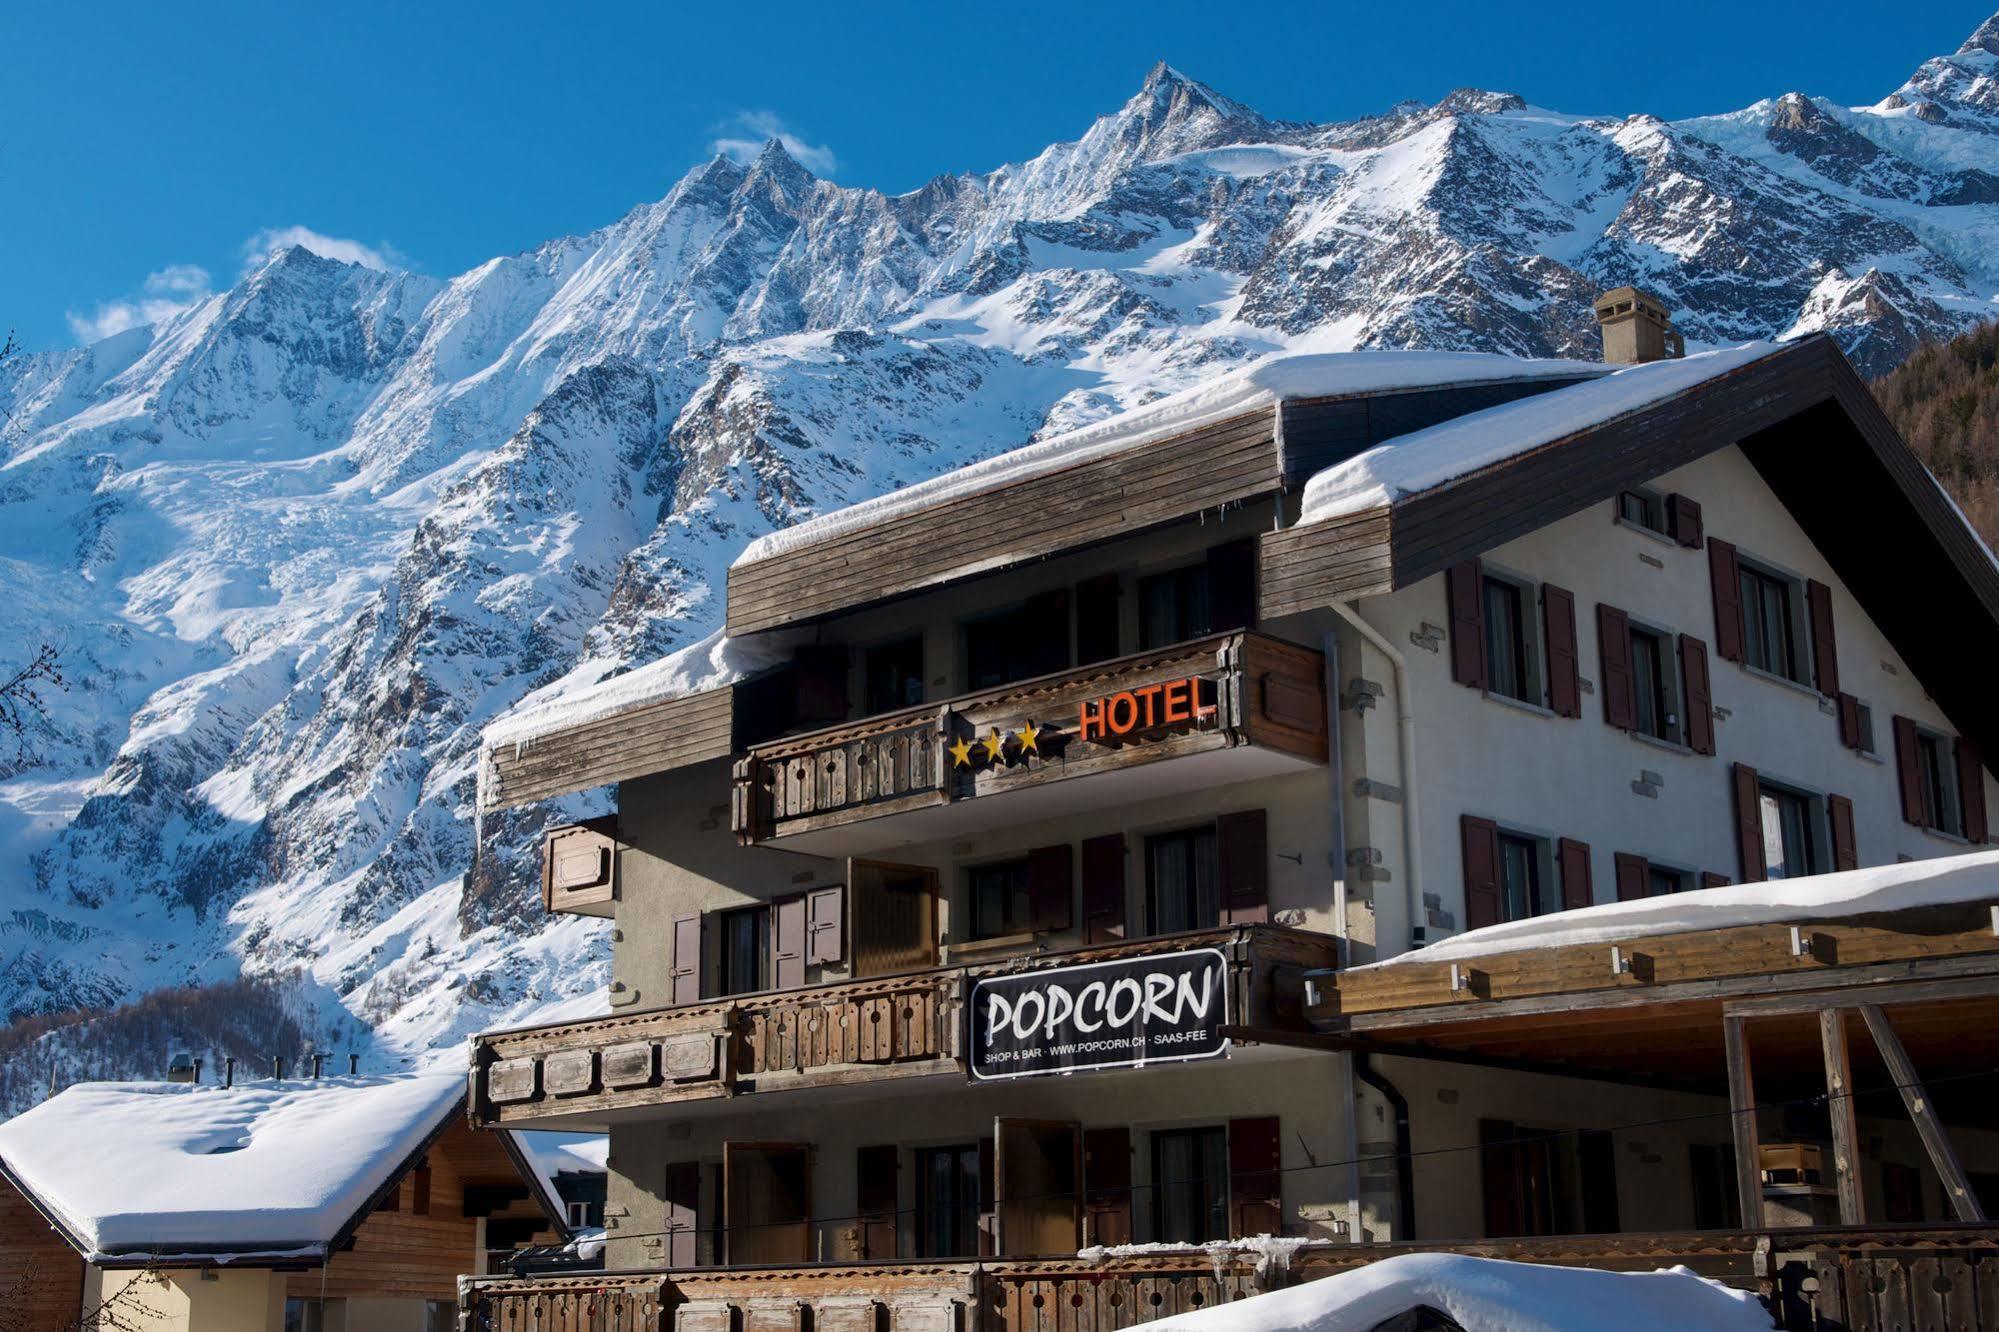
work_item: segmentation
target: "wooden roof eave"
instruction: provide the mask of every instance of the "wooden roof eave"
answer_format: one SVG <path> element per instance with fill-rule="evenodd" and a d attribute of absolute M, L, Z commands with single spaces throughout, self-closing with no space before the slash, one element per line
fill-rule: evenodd
<path fill-rule="evenodd" d="M 555 729 L 520 744 L 482 745 L 480 763 L 490 766 L 491 780 L 481 784 L 480 807 L 483 811 L 507 809 L 728 756 L 735 750 L 734 703 L 735 683 L 627 708 L 568 727 Z"/>

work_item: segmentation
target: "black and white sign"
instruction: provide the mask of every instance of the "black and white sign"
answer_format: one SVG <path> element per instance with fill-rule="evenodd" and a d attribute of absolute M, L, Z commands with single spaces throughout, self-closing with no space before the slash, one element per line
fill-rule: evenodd
<path fill-rule="evenodd" d="M 1222 1029 L 1228 1022 L 1228 974 L 1223 954 L 1212 948 L 985 978 L 975 983 L 968 1012 L 970 1067 L 975 1079 L 991 1080 L 1217 1057 L 1226 1053 L 1229 1042 Z"/>

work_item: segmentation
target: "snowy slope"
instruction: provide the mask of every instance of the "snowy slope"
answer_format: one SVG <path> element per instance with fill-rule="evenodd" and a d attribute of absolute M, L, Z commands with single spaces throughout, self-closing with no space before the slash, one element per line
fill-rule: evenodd
<path fill-rule="evenodd" d="M 375 1029 L 371 1066 L 430 1057 L 479 1027 L 586 1009 L 599 1002 L 609 953 L 601 924 L 540 913 L 530 857 L 544 823 L 597 808 L 601 794 L 489 820 L 490 856 L 471 865 L 475 745 L 482 725 L 530 693 L 545 701 L 701 639 L 719 622 L 724 570 L 745 544 L 778 528 L 1154 401 L 1273 354 L 1397 347 L 1594 357 L 1589 298 L 1626 279 L 1656 287 L 1694 343 L 1713 346 L 1829 328 L 1872 369 L 1987 312 L 1999 285 L 1999 28 L 1990 25 L 1873 107 L 1847 109 L 1793 94 L 1700 121 L 1573 117 L 1476 90 L 1344 125 L 1274 122 L 1162 65 L 1121 109 L 1029 161 L 891 196 L 816 179 L 775 144 L 747 165 L 718 158 L 601 230 L 491 261 L 448 280 L 361 268 L 290 249 L 184 314 L 80 349 L 17 358 L 0 372 L 0 574 L 9 593 L 0 666 L 58 640 L 73 678 L 29 764 L 0 752 L 0 1010 L 16 1014 L 120 1003 L 150 989 L 239 975 L 295 976 L 308 1008 Z"/>

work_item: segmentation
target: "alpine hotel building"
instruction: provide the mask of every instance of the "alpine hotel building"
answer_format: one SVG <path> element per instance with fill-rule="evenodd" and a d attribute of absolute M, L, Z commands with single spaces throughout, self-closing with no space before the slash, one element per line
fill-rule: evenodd
<path fill-rule="evenodd" d="M 610 919 L 616 959 L 607 1017 L 480 1036 L 469 1085 L 477 1125 L 609 1132 L 606 1272 L 467 1284 L 464 1316 L 503 1329 L 569 1307 L 579 1326 L 794 1329 L 1118 1327 L 1416 1246 L 1648 1268 L 1677 1260 L 1870 1327 L 1838 1273 L 1976 1260 L 1981 1194 L 1999 1208 L 1999 1128 L 1973 1074 L 1992 1067 L 1999 864 L 1982 894 L 1859 914 L 1807 904 L 1734 915 L 1791 881 L 1879 866 L 1917 886 L 1987 841 L 1999 723 L 1999 569 L 1825 338 L 1682 358 L 1657 303 L 1627 287 L 1599 302 L 1607 364 L 1410 352 L 1298 358 L 765 538 L 729 571 L 726 636 L 488 732 L 480 780 L 487 846 L 545 828 L 538 802 L 614 784 L 616 813 L 545 832 L 546 906 Z M 1630 936 L 1522 935 L 1476 954 L 1425 953 L 1475 928 L 1632 901 Z M 1693 921 L 1665 927 L 1676 895 L 1705 889 Z M 1914 1076 L 1939 1087 L 1921 1110 L 1893 1093 Z M 1213 1258 L 1200 1244 L 1280 1236 Z"/>

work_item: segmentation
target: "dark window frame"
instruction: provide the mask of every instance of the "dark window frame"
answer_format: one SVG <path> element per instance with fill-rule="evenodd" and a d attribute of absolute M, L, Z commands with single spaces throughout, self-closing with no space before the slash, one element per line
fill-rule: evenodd
<path fill-rule="evenodd" d="M 1525 919 L 1561 910 L 1561 895 L 1554 881 L 1550 838 L 1501 825 L 1497 831 L 1500 917 L 1501 922 Z M 1516 893 L 1519 905 L 1527 908 L 1516 915 Z"/>
<path fill-rule="evenodd" d="M 1821 795 L 1759 776 L 1757 782 L 1759 828 L 1762 834 L 1766 880 L 1773 880 L 1809 876 L 1830 869 L 1824 824 L 1826 820 L 1825 801 Z M 1769 812 L 1773 804 L 1777 810 L 1779 844 L 1776 849 L 1780 854 L 1773 858 L 1770 840 Z M 1802 868 L 1792 869 L 1794 850 L 1802 859 Z"/>
<path fill-rule="evenodd" d="M 915 1257 L 929 1259 L 977 1258 L 980 1247 L 980 1223 L 983 1201 L 981 1194 L 981 1152 L 978 1142 L 913 1147 L 915 1179 L 914 1241 Z M 931 1169 L 939 1160 L 948 1158 L 953 1195 L 940 1204 L 933 1194 L 935 1179 Z M 936 1224 L 942 1212 L 953 1238 L 939 1249 Z M 969 1197 L 960 1196 L 957 1191 L 969 1187 Z M 958 1247 L 961 1235 L 968 1247 Z"/>
<path fill-rule="evenodd" d="M 1615 514 L 1618 521 L 1662 537 L 1670 537 L 1668 503 L 1665 495 L 1646 487 L 1629 487 L 1618 493 Z"/>
<path fill-rule="evenodd" d="M 716 930 L 715 997 L 760 993 L 771 987 L 770 904 L 756 904 L 716 912 Z M 750 965 L 755 974 L 753 984 L 744 984 L 749 979 L 735 975 L 738 965 L 734 950 L 738 941 L 731 934 L 741 928 L 754 954 Z"/>
<path fill-rule="evenodd" d="M 1222 904 L 1219 826 L 1212 821 L 1146 834 L 1143 840 L 1146 924 L 1149 936 L 1210 927 L 1219 922 Z M 1185 903 L 1187 923 L 1173 923 L 1170 928 L 1162 928 L 1161 894 L 1163 886 L 1159 881 L 1157 855 L 1175 846 L 1184 847 L 1189 858 L 1186 889 L 1190 896 Z M 1205 867 L 1207 902 L 1203 901 L 1202 871 Z"/>
<path fill-rule="evenodd" d="M 1812 684 L 1806 647 L 1810 634 L 1803 620 L 1805 593 L 1803 580 L 1738 553 L 1738 592 L 1743 622 L 1743 662 L 1749 668 L 1808 688 Z"/>
<path fill-rule="evenodd" d="M 1209 564 L 1203 560 L 1140 577 L 1137 582 L 1137 601 L 1139 616 L 1139 651 L 1148 651 L 1208 636 L 1212 631 L 1212 592 Z M 1164 588 L 1169 594 L 1170 622 L 1161 624 L 1158 593 Z"/>
<path fill-rule="evenodd" d="M 1677 633 L 1660 626 L 1627 616 L 1634 714 L 1634 732 L 1669 744 L 1686 745 L 1685 682 L 1680 668 Z"/>
<path fill-rule="evenodd" d="M 1151 1176 L 1153 1241 L 1197 1244 L 1230 1238 L 1228 1132 L 1225 1123 L 1153 1130 L 1149 1134 Z M 1182 1165 L 1169 1166 L 1164 1159 L 1175 1145 L 1184 1143 L 1192 1145 L 1201 1173 L 1190 1175 Z M 1214 1229 L 1212 1234 L 1184 1234 L 1183 1222 Z M 1195 1220 L 1195 1213 L 1206 1212 L 1205 1222 Z"/>
<path fill-rule="evenodd" d="M 1033 906 L 1030 895 L 1030 860 L 1024 855 L 967 866 L 965 870 L 968 939 L 983 940 L 1033 932 Z M 1006 900 L 1001 903 L 996 924 L 990 921 L 982 909 L 981 892 L 993 887 L 1004 893 Z M 1009 882 L 1003 885 L 998 882 L 1003 875 Z"/>
<path fill-rule="evenodd" d="M 1921 794 L 1924 828 L 1952 837 L 1965 837 L 1963 794 L 1960 785 L 1957 742 L 1954 737 L 1917 725 L 1916 732 L 1918 786 Z"/>
<path fill-rule="evenodd" d="M 927 691 L 924 634 L 918 632 L 871 645 L 863 651 L 863 696 L 864 715 L 877 715 L 920 704 L 924 701 Z M 900 655 L 910 653 L 913 648 L 914 673 L 909 673 L 910 660 L 896 660 Z"/>

